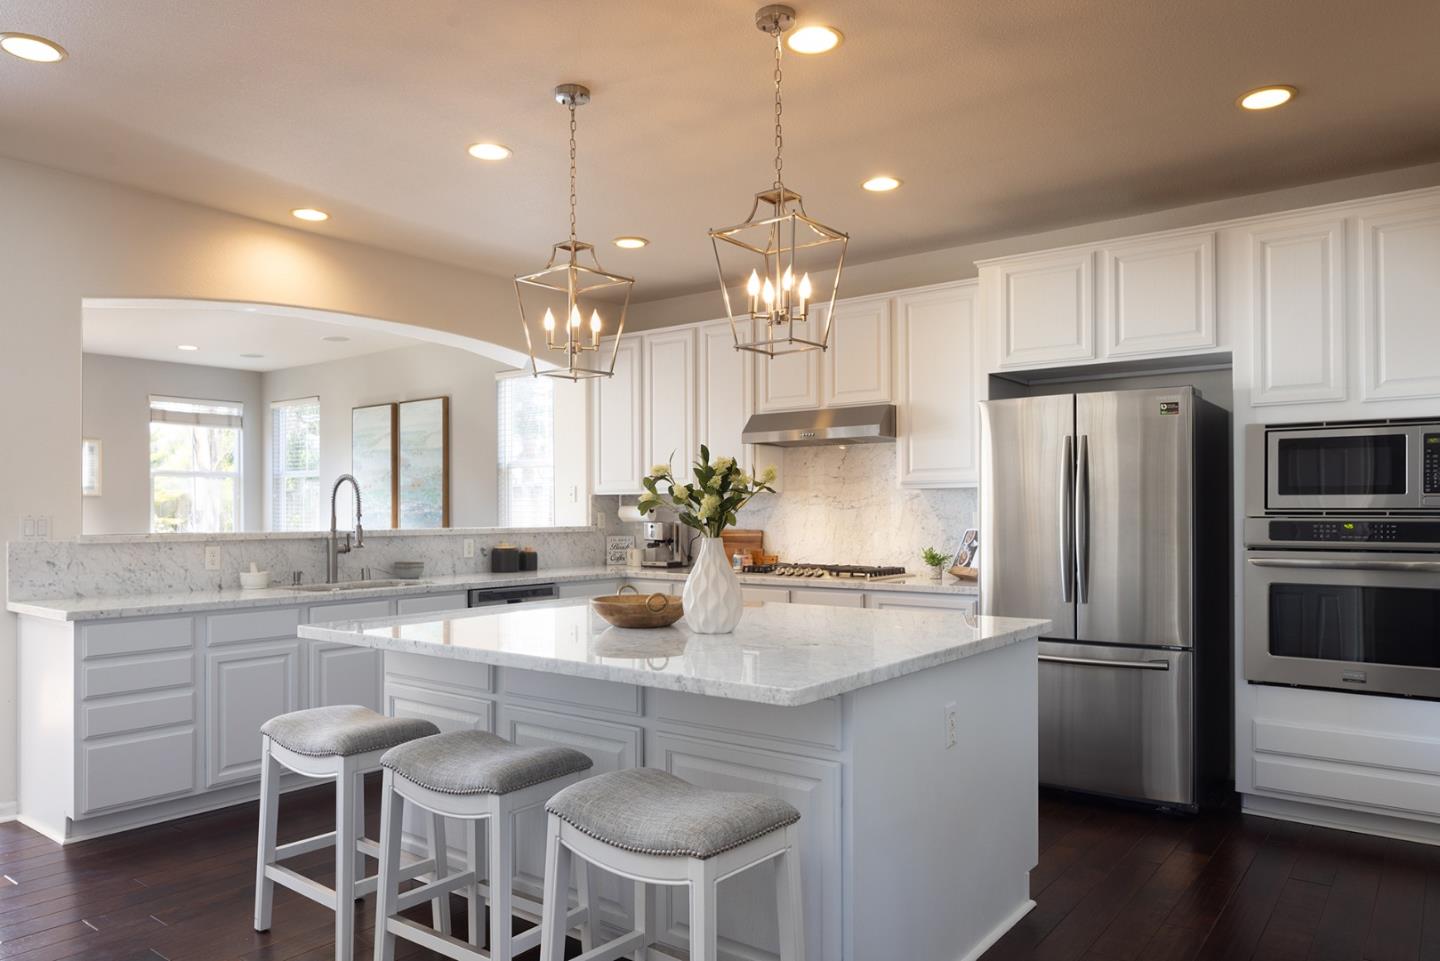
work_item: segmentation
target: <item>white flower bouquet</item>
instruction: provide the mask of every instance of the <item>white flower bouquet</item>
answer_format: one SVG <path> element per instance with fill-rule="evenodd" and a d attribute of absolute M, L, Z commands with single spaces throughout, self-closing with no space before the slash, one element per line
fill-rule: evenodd
<path fill-rule="evenodd" d="M 756 477 L 740 468 L 734 457 L 720 456 L 711 462 L 709 449 L 702 444 L 699 458 L 692 467 L 693 482 L 681 480 L 674 475 L 670 464 L 655 464 L 642 482 L 645 489 L 636 507 L 644 514 L 664 506 L 674 507 L 682 523 L 710 537 L 719 537 L 724 529 L 737 523 L 737 512 L 761 492 L 775 492 L 770 485 L 776 478 L 775 467 L 768 467 Z"/>

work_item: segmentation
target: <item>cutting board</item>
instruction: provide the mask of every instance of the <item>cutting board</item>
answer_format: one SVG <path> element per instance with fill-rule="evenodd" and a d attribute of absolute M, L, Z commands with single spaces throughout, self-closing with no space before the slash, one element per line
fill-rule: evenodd
<path fill-rule="evenodd" d="M 753 556 L 763 552 L 763 544 L 764 534 L 763 530 L 737 529 L 727 529 L 721 534 L 727 559 L 733 556 L 737 552 L 748 553 Z"/>

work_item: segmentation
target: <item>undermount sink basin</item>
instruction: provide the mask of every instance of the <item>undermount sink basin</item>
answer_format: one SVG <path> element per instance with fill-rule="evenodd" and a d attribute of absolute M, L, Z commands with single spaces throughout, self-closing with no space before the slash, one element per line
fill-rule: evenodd
<path fill-rule="evenodd" d="M 422 586 L 428 582 L 420 580 L 390 579 L 388 580 L 365 580 L 292 586 L 287 589 L 300 592 L 325 593 L 331 593 L 406 586 Z"/>

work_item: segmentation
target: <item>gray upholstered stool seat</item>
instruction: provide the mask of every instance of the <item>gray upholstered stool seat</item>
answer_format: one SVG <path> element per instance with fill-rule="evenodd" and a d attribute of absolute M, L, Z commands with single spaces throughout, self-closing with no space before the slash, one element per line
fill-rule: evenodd
<path fill-rule="evenodd" d="M 529 747 L 518 745 L 488 732 L 467 730 L 434 735 L 405 743 L 386 752 L 381 759 L 382 766 L 400 777 L 433 791 L 457 795 L 488 794 L 508 794 L 536 784 L 588 770 L 594 762 L 582 752 L 558 746 Z"/>
<path fill-rule="evenodd" d="M 787 802 L 765 795 L 702 789 L 659 769 L 637 768 L 602 774 L 565 788 L 550 799 L 545 808 L 580 832 L 612 846 L 639 853 L 707 859 L 799 821 L 800 813 Z"/>
<path fill-rule="evenodd" d="M 338 705 L 297 711 L 275 717 L 261 725 L 261 732 L 278 745 L 297 754 L 319 757 L 326 756 L 346 757 L 391 748 L 399 744 L 438 733 L 438 728 L 431 722 L 413 718 L 388 717 L 360 705 Z"/>

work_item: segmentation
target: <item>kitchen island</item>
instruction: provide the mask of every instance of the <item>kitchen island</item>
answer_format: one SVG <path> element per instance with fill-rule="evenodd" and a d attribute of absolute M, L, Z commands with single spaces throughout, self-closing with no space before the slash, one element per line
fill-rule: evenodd
<path fill-rule="evenodd" d="M 430 719 L 446 730 L 478 726 L 521 743 L 560 743 L 587 752 L 599 772 L 641 765 L 659 768 L 706 787 L 764 792 L 783 798 L 801 811 L 808 952 L 812 961 L 904 958 L 908 961 L 975 959 L 1029 909 L 1028 873 L 1037 861 L 1036 641 L 1049 622 L 919 610 L 833 608 L 798 604 L 754 604 L 731 635 L 694 635 L 684 625 L 649 631 L 616 629 L 597 617 L 583 598 L 509 608 L 300 625 L 302 639 L 383 650 L 387 712 Z M 722 957 L 751 959 L 777 956 L 772 877 L 764 867 L 723 884 L 720 901 Z M 538 893 L 543 863 L 543 811 L 524 812 L 517 828 L 517 887 Z M 661 940 L 683 950 L 687 937 L 684 893 L 659 898 Z M 598 898 L 602 920 L 620 929 L 630 914 L 629 887 L 607 877 Z"/>

